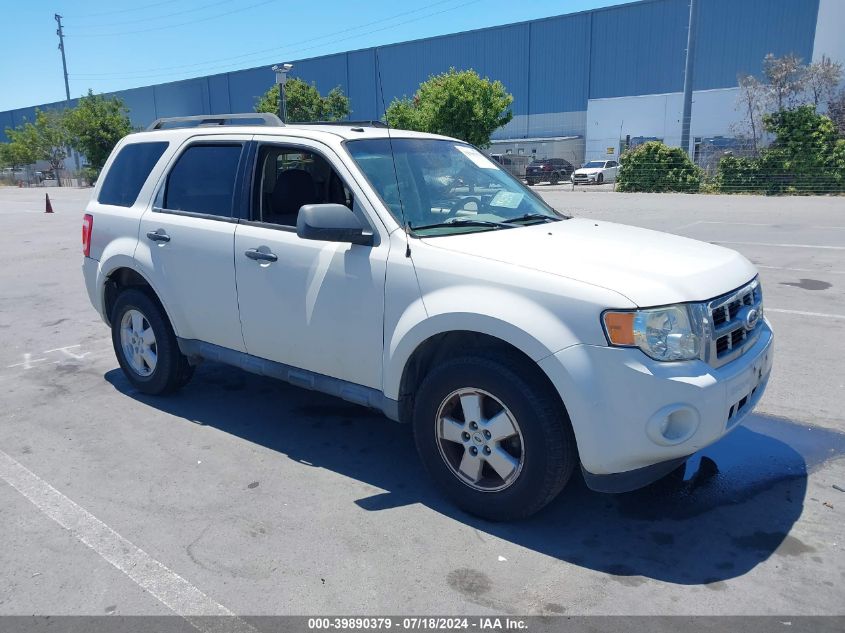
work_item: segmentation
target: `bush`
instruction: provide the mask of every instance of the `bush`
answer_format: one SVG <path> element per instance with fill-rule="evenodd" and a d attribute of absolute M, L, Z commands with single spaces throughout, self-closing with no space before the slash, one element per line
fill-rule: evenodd
<path fill-rule="evenodd" d="M 681 148 L 670 147 L 658 141 L 649 141 L 622 155 L 617 182 L 617 190 L 629 192 L 699 192 L 702 176 L 701 171 Z"/>
<path fill-rule="evenodd" d="M 718 170 L 721 190 L 726 193 L 745 192 L 764 192 L 770 194 L 820 194 L 839 193 L 845 191 L 845 140 L 838 138 L 837 128 L 829 117 L 817 114 L 812 106 L 802 106 L 791 110 L 784 110 L 764 117 L 764 124 L 767 131 L 776 137 L 771 147 L 764 149 L 758 159 L 742 159 L 726 156 L 720 162 Z"/>
<path fill-rule="evenodd" d="M 721 158 L 717 168 L 717 181 L 719 190 L 726 193 L 745 192 L 762 192 L 765 188 L 760 175 L 760 166 L 758 160 L 727 155 Z"/>

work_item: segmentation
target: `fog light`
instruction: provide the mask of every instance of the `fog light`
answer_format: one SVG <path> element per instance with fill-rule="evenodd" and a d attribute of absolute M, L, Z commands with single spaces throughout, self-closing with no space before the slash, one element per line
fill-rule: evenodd
<path fill-rule="evenodd" d="M 677 404 L 666 406 L 653 415 L 647 424 L 646 431 L 650 439 L 657 444 L 664 446 L 676 445 L 687 441 L 697 430 L 700 420 L 699 412 L 694 408 L 686 405 Z"/>

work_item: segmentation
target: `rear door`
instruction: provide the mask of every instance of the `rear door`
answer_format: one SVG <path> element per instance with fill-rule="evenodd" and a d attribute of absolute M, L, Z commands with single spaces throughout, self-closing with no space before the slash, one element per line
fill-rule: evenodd
<path fill-rule="evenodd" d="M 238 351 L 245 350 L 239 319 L 233 255 L 235 229 L 242 190 L 240 173 L 245 163 L 249 137 L 230 135 L 191 138 L 176 154 L 159 185 L 153 207 L 142 216 L 136 259 L 141 266 L 148 269 L 148 278 L 152 280 L 179 337 L 207 342 Z"/>

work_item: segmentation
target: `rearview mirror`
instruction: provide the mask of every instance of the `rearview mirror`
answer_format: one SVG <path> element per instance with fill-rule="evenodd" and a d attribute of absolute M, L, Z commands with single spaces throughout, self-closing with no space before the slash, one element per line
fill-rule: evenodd
<path fill-rule="evenodd" d="M 363 245 L 373 245 L 373 235 L 365 232 L 365 228 L 361 221 L 350 209 L 343 205 L 335 203 L 303 205 L 299 211 L 297 221 L 297 235 L 302 239 L 337 242 L 344 242 Z"/>

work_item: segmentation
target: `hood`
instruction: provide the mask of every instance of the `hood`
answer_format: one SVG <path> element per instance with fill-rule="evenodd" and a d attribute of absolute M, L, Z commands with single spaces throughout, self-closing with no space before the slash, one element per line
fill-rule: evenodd
<path fill-rule="evenodd" d="M 579 168 L 573 173 L 580 174 L 596 174 L 600 172 L 604 168 Z"/>
<path fill-rule="evenodd" d="M 736 251 L 675 235 L 614 223 L 575 218 L 568 220 L 510 229 L 422 239 L 427 245 L 565 277 L 612 290 L 628 298 L 639 307 L 645 307 L 710 299 L 731 291 L 752 279 L 758 273 L 753 265 Z"/>

